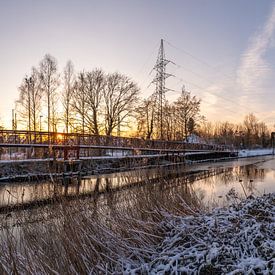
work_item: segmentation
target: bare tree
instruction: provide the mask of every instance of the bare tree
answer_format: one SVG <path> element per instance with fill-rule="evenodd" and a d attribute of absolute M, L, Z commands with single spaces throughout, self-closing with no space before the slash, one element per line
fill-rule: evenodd
<path fill-rule="evenodd" d="M 59 77 L 57 69 L 57 62 L 55 58 L 48 54 L 46 54 L 42 61 L 40 63 L 40 76 L 42 87 L 43 90 L 46 96 L 47 103 L 47 107 L 48 129 L 48 133 L 52 130 L 56 130 L 57 118 L 57 93 L 56 91 L 58 87 L 59 83 Z"/>
<path fill-rule="evenodd" d="M 218 143 L 227 145 L 231 145 L 233 144 L 235 139 L 236 125 L 227 121 L 223 122 L 217 122 L 215 125 L 215 137 L 217 142 L 218 140 Z"/>
<path fill-rule="evenodd" d="M 41 112 L 42 104 L 42 97 L 43 95 L 41 87 L 41 83 L 39 73 L 36 68 L 32 68 L 32 72 L 30 77 L 26 76 L 23 80 L 19 88 L 20 93 L 19 98 L 16 103 L 17 109 L 22 120 L 23 124 L 27 121 L 27 129 L 30 130 L 36 131 L 38 127 L 37 126 L 39 123 L 39 116 Z"/>
<path fill-rule="evenodd" d="M 163 138 L 167 140 L 171 140 L 173 139 L 174 129 L 176 128 L 175 121 L 175 113 L 176 109 L 174 105 L 169 104 L 167 100 L 164 104 L 163 109 Z"/>
<path fill-rule="evenodd" d="M 267 126 L 264 122 L 260 122 L 258 126 L 259 128 L 259 134 L 260 142 L 262 147 L 267 147 L 269 144 L 270 140 L 270 136 L 271 134 Z"/>
<path fill-rule="evenodd" d="M 63 120 L 65 125 L 66 133 L 70 132 L 69 131 L 69 125 L 71 124 L 72 116 L 72 107 L 73 93 L 75 80 L 74 73 L 74 67 L 72 62 L 68 61 L 64 69 L 64 87 L 62 95 L 62 102 L 64 113 Z"/>
<path fill-rule="evenodd" d="M 87 101 L 86 84 L 85 73 L 83 72 L 78 74 L 77 80 L 75 81 L 73 93 L 72 106 L 73 109 L 76 114 L 75 121 L 76 119 L 77 125 L 75 126 L 80 126 L 81 130 L 81 131 L 84 135 L 85 131 L 87 118 Z"/>
<path fill-rule="evenodd" d="M 178 123 L 182 133 L 183 138 L 187 139 L 187 137 L 190 133 L 188 127 L 189 120 L 192 118 L 193 120 L 193 131 L 199 118 L 200 108 L 200 100 L 195 97 L 197 96 L 191 96 L 191 93 L 187 91 L 183 90 L 181 95 L 175 103 L 176 111 L 176 115 L 178 119 Z"/>
<path fill-rule="evenodd" d="M 245 134 L 246 140 L 245 138 L 247 146 L 250 147 L 254 144 L 256 143 L 257 137 L 259 132 L 258 125 L 259 122 L 255 115 L 253 113 L 249 113 L 251 114 L 246 115 L 243 123 L 244 127 Z"/>
<path fill-rule="evenodd" d="M 155 129 L 156 113 L 156 101 L 154 96 L 150 96 L 148 99 L 144 99 L 141 103 L 136 109 L 136 116 L 139 136 L 142 136 L 148 139 L 152 138 Z"/>
<path fill-rule="evenodd" d="M 87 104 L 87 117 L 88 127 L 91 133 L 98 135 L 100 134 L 100 123 L 99 121 L 101 105 L 102 105 L 102 101 L 104 93 L 104 89 L 106 88 L 106 78 L 103 71 L 99 69 L 96 69 L 91 72 L 87 72 L 86 75 L 86 92 L 87 96 L 86 100 Z"/>
<path fill-rule="evenodd" d="M 31 129 L 31 112 L 30 108 L 31 108 L 30 88 L 30 79 L 27 75 L 22 81 L 21 85 L 19 87 L 19 98 L 16 102 L 16 109 L 19 115 L 19 121 L 26 129 L 30 131 Z"/>
<path fill-rule="evenodd" d="M 114 73 L 108 75 L 106 79 L 106 87 L 104 90 L 104 104 L 105 126 L 105 135 L 111 135 L 115 127 L 119 126 L 127 120 L 133 113 L 135 108 L 138 101 L 139 90 L 137 86 L 131 79 L 126 76 L 122 75 L 118 73 Z"/>
<path fill-rule="evenodd" d="M 214 138 L 214 131 L 215 133 L 214 124 L 211 122 L 207 121 L 205 117 L 204 116 L 199 126 L 198 131 L 198 135 L 205 139 L 207 139 L 209 140 Z"/>

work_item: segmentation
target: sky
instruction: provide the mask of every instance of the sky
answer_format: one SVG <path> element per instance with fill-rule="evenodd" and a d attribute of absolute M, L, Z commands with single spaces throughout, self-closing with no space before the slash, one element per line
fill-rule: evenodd
<path fill-rule="evenodd" d="M 166 98 L 171 102 L 178 97 L 183 86 L 202 100 L 202 112 L 208 120 L 228 120 L 234 122 L 240 122 L 247 113 L 253 112 L 259 119 L 271 125 L 275 125 L 275 102 L 274 98 L 275 78 L 275 2 L 270 0 L 126 0 L 0 0 L 0 118 L 6 127 L 11 127 L 11 113 L 19 93 L 18 88 L 25 75 L 29 74 L 32 66 L 37 66 L 45 54 L 49 53 L 57 59 L 60 73 L 68 60 L 72 60 L 77 71 L 101 68 L 107 72 L 120 72 L 129 76 L 138 83 L 143 97 L 148 97 L 155 88 L 150 83 L 154 76 L 152 69 L 156 61 L 160 40 L 164 38 L 165 57 L 174 62 L 167 65 L 167 72 L 176 76 L 167 80 L 167 87 L 174 90 L 166 93 Z"/>

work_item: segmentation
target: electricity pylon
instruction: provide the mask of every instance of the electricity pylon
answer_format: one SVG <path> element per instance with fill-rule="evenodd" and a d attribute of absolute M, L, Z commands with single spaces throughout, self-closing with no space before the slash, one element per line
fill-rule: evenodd
<path fill-rule="evenodd" d="M 166 73 L 166 67 L 168 63 L 171 63 L 175 64 L 169 60 L 166 59 L 164 50 L 163 39 L 161 39 L 161 42 L 159 50 L 158 55 L 157 61 L 153 69 L 156 73 L 156 74 L 152 82 L 156 85 L 155 95 L 157 106 L 157 122 L 158 136 L 159 140 L 164 138 L 163 133 L 163 109 L 165 102 L 165 93 L 170 89 L 167 89 L 165 85 L 166 80 L 169 76 L 173 76 L 170 74 Z"/>

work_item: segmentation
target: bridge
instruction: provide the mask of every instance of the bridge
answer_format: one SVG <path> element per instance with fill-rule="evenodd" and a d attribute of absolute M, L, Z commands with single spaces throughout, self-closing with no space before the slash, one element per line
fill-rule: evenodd
<path fill-rule="evenodd" d="M 17 130 L 0 130 L 0 159 L 24 159 L 63 158 L 64 160 L 73 159 L 80 159 L 81 157 L 106 156 L 122 154 L 123 155 L 137 155 L 180 154 L 206 152 L 228 152 L 233 151 L 231 147 L 220 145 L 189 143 L 182 141 L 173 141 L 136 138 L 98 135 L 75 133 L 45 132 Z"/>

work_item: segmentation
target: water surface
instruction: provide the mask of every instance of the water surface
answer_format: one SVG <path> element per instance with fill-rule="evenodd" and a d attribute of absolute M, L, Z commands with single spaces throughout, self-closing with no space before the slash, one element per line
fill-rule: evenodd
<path fill-rule="evenodd" d="M 85 197 L 85 195 L 96 196 L 105 196 L 110 192 L 119 192 L 119 196 L 124 200 L 129 192 L 138 194 L 142 190 L 147 189 L 150 193 L 153 185 L 155 189 L 154 192 L 162 192 L 164 195 L 169 192 L 169 197 L 172 205 L 171 192 L 176 196 L 180 193 L 183 197 L 185 191 L 189 194 L 191 189 L 200 202 L 209 207 L 222 206 L 228 204 L 228 193 L 234 192 L 239 198 L 243 198 L 252 195 L 256 196 L 275 191 L 275 159 L 269 155 L 264 157 L 250 158 L 224 162 L 198 164 L 190 166 L 163 166 L 159 168 L 151 169 L 140 169 L 124 172 L 101 175 L 97 175 L 83 178 L 74 178 L 68 185 L 62 181 L 20 182 L 11 182 L 0 185 L 0 207 L 19 204 L 21 205 L 49 200 L 50 199 L 64 196 L 67 197 Z M 192 171 L 192 175 L 187 176 Z"/>

